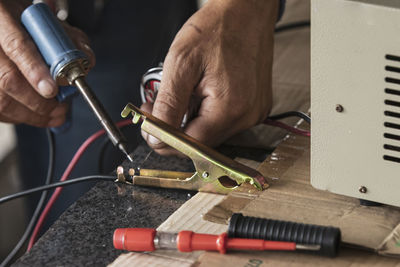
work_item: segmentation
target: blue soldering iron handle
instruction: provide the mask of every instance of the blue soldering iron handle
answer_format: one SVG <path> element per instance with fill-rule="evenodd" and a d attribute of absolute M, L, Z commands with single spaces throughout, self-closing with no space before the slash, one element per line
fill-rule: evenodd
<path fill-rule="evenodd" d="M 68 81 L 58 75 L 64 67 L 73 62 L 79 61 L 88 62 L 85 54 L 77 49 L 76 48 L 71 40 L 68 36 L 58 20 L 47 5 L 43 3 L 39 3 L 30 6 L 24 10 L 21 16 L 22 23 L 32 38 L 45 61 L 48 65 L 50 69 L 50 73 L 54 80 L 60 85 L 59 92 L 57 99 L 59 102 L 71 101 L 71 98 L 77 94 L 77 90 L 75 87 L 69 86 Z M 53 132 L 62 132 L 69 128 L 71 121 L 71 111 L 70 109 L 65 125 L 56 128 L 52 128 Z"/>
<path fill-rule="evenodd" d="M 81 51 L 76 48 L 72 41 L 68 36 L 58 20 L 47 5 L 43 3 L 39 3 L 30 6 L 26 9 L 24 11 L 21 16 L 21 20 L 26 29 L 31 36 L 46 62 L 50 68 L 50 72 L 55 81 L 59 81 L 59 77 L 57 76 L 61 69 L 71 63 L 78 60 L 87 59 L 86 55 Z M 59 84 L 63 86 L 68 84 Z"/>

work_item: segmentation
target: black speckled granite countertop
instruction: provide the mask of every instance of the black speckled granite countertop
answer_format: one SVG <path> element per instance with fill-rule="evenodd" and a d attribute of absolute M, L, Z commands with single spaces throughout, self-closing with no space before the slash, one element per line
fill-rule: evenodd
<path fill-rule="evenodd" d="M 22 256 L 13 266 L 104 266 L 112 262 L 122 251 L 113 249 L 112 237 L 115 229 L 121 227 L 157 227 L 195 193 L 189 191 L 133 186 L 104 182 L 100 182 L 70 207 L 38 241 L 29 253 Z M 124 163 L 124 165 L 136 166 L 141 165 L 142 168 L 152 168 L 187 171 L 194 171 L 193 163 L 188 159 L 183 159 L 172 157 L 161 157 L 153 152 L 145 162 L 145 158 L 149 155 L 150 149 L 144 145 L 140 145 L 134 152 L 135 157 L 133 163 Z M 248 155 L 261 162 L 266 156 L 266 151 L 257 150 L 241 150 L 225 147 L 221 151 L 231 157 Z"/>

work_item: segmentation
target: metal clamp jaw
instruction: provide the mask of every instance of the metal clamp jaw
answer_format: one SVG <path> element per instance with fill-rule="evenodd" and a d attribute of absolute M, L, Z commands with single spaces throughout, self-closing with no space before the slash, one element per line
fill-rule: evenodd
<path fill-rule="evenodd" d="M 191 158 L 195 166 L 196 172 L 190 176 L 181 175 L 181 176 L 166 175 L 169 171 L 163 171 L 159 174 L 169 177 L 158 178 L 158 180 L 164 179 L 164 181 L 155 182 L 154 177 L 139 175 L 132 175 L 133 183 L 138 184 L 139 177 L 143 177 L 154 181 L 151 183 L 162 183 L 163 187 L 187 189 L 224 194 L 227 194 L 239 185 L 248 182 L 254 186 L 259 190 L 269 187 L 264 177 L 257 171 L 233 160 L 208 147 L 150 114 L 141 110 L 129 102 L 120 115 L 125 118 L 132 113 L 133 118 L 132 120 L 134 124 L 141 122 L 141 129 Z"/>

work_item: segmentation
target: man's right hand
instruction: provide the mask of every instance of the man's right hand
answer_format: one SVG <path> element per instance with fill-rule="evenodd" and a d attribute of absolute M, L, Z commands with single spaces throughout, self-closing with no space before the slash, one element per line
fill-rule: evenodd
<path fill-rule="evenodd" d="M 39 52 L 34 43 L 20 22 L 20 17 L 23 10 L 31 4 L 31 1 L 23 0 L 0 0 L 0 121 L 14 123 L 25 123 L 33 126 L 42 127 L 57 127 L 64 123 L 68 106 L 57 102 L 55 98 L 58 92 L 58 87 L 50 75 L 49 68 L 43 60 Z M 64 27 L 78 49 L 82 50 L 88 57 L 93 67 L 95 59 L 93 52 L 88 45 L 89 41 L 86 35 L 78 29 L 65 24 Z"/>

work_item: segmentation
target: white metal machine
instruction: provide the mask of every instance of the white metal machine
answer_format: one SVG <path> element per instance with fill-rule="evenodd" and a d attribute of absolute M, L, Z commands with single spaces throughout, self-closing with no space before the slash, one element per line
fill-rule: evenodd
<path fill-rule="evenodd" d="M 311 183 L 316 188 L 371 201 L 400 206 L 400 0 L 312 0 L 311 11 L 312 22 L 311 39 L 311 107 L 312 118 L 311 159 Z"/>

